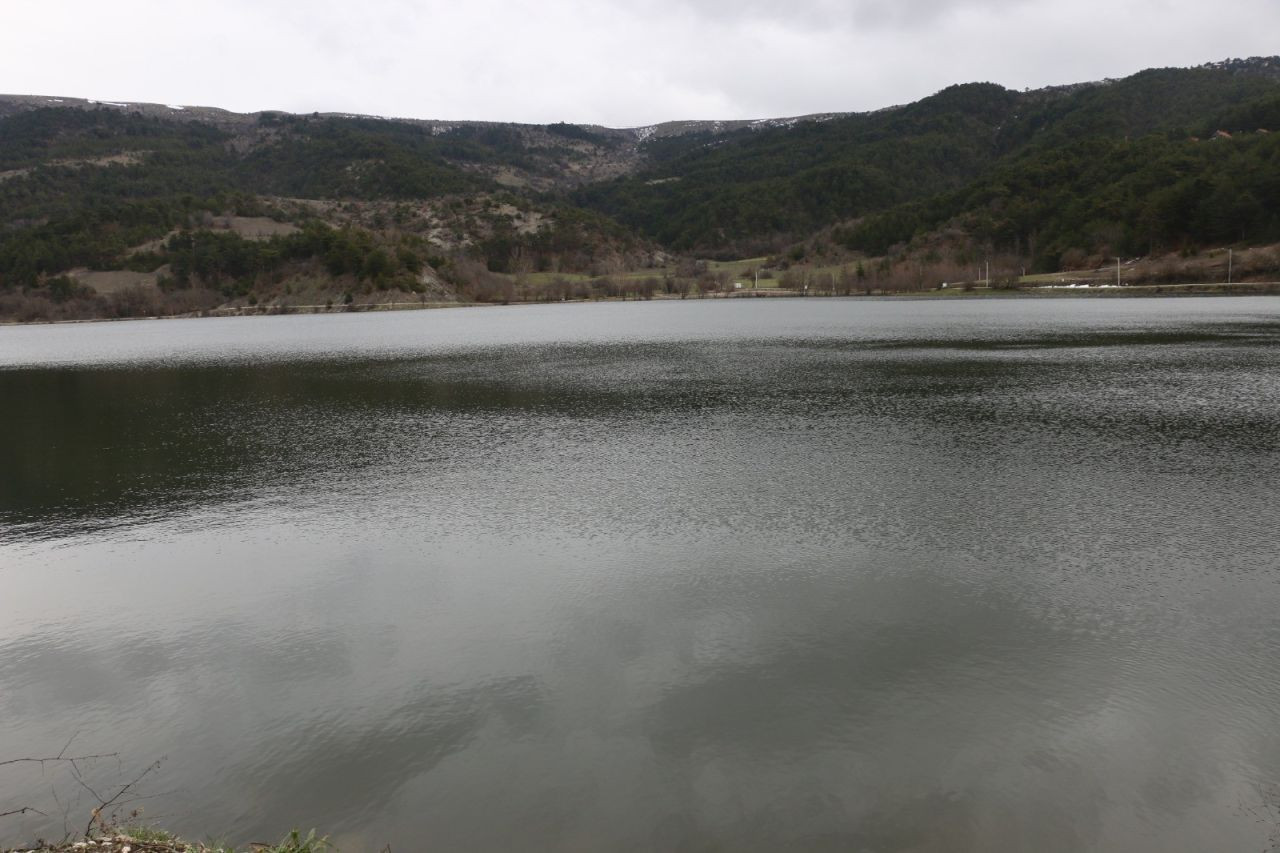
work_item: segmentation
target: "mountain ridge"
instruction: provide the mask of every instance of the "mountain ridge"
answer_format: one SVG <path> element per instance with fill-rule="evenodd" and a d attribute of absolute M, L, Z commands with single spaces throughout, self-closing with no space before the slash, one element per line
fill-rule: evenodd
<path fill-rule="evenodd" d="M 799 115 L 745 119 L 681 119 L 631 126 L 615 127 L 587 122 L 555 122 L 548 124 L 494 120 L 422 118 L 336 111 L 296 112 L 273 109 L 239 112 L 215 106 L 132 101 L 114 101 L 83 98 L 63 95 L 19 94 L 0 93 L 0 117 L 22 110 L 53 107 L 82 108 L 106 107 L 179 120 L 200 121 L 230 125 L 249 125 L 262 116 L 279 115 L 284 116 L 375 120 L 424 126 L 443 132 L 459 127 L 513 126 L 518 127 L 545 127 L 555 125 L 567 125 L 593 132 L 633 137 L 642 142 L 650 138 L 688 133 L 731 131 L 746 128 L 764 128 L 790 125 L 802 121 L 819 121 L 856 114 L 850 111 L 824 112 Z M 896 105 L 870 111 L 895 109 Z"/>
<path fill-rule="evenodd" d="M 61 95 L 0 93 L 0 116 L 6 114 L 6 108 L 37 108 L 50 105 L 78 107 L 103 106 L 167 114 L 175 118 L 205 118 L 252 119 L 265 114 L 373 119 L 444 127 L 474 125 L 547 126 L 539 123 L 472 119 L 448 119 L 356 113 L 342 111 L 298 112 L 276 109 L 240 112 L 210 105 L 173 104 L 139 101 L 116 101 Z M 775 126 L 798 122 L 874 113 L 901 108 L 905 104 L 892 104 L 868 110 L 822 111 L 816 113 L 748 119 L 678 119 L 654 123 L 615 127 L 591 122 L 567 122 L 590 130 L 640 134 L 647 130 L 661 132 L 679 131 L 696 132 L 714 128 L 728 130 L 752 126 Z M 1280 55 L 1232 58 L 1190 66 L 1191 70 L 1223 70 L 1238 74 L 1264 75 L 1280 81 Z M 1106 85 L 1122 78 L 1104 78 L 1096 80 L 1056 84 L 1020 90 L 1025 93 L 1077 91 L 1081 88 Z"/>

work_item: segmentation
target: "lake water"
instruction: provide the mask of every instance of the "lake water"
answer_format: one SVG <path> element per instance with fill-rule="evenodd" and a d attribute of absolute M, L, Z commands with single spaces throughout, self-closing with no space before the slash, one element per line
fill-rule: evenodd
<path fill-rule="evenodd" d="M 1260 851 L 1280 835 L 1280 298 L 1154 300 L 761 300 L 502 307 L 446 311 L 0 328 L 0 758 L 51 754 L 117 752 L 120 758 L 84 762 L 84 780 L 102 790 L 165 758 L 140 785 L 145 817 L 194 838 L 274 840 L 295 826 L 328 832 L 343 850 L 475 850 Z M 64 765 L 0 767 L 0 811 L 29 804 L 49 813 L 0 819 L 0 843 L 82 829 L 92 802 Z"/>

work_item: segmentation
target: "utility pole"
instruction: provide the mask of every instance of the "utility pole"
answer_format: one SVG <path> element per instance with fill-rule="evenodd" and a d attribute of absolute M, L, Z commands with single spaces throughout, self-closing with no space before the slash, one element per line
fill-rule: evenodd
<path fill-rule="evenodd" d="M 758 265 L 754 271 L 753 291 L 758 289 L 759 270 Z"/>
<path fill-rule="evenodd" d="M 1233 262 L 1233 249 L 1228 249 L 1228 268 L 1227 283 L 1229 286 L 1232 282 Z"/>
<path fill-rule="evenodd" d="M 989 259 L 986 262 L 986 278 L 985 276 L 986 283 L 986 287 L 990 289 L 990 270 Z"/>
<path fill-rule="evenodd" d="M 1121 258 L 1117 257 L 1116 259 L 1117 263 L 1117 276 L 1116 283 L 1117 287 L 1121 286 Z"/>

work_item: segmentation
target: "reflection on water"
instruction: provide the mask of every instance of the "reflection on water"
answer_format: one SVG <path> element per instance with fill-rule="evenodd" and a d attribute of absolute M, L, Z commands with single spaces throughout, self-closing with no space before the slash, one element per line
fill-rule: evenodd
<path fill-rule="evenodd" d="M 933 303 L 854 300 L 535 307 L 452 312 L 0 329 L 0 725 L 0 756 L 54 752 L 76 731 L 79 745 L 124 756 L 90 769 L 104 780 L 166 754 L 152 811 L 176 831 L 250 841 L 318 825 L 347 849 L 569 849 L 1163 850 L 1265 849 L 1280 822 L 1280 541 L 1272 517 L 1280 468 L 1280 305 L 1265 299 Z M 14 802 L 68 781 L 21 771 L 0 774 L 0 810 Z M 58 831 L 60 818 L 22 817 L 2 837 Z"/>

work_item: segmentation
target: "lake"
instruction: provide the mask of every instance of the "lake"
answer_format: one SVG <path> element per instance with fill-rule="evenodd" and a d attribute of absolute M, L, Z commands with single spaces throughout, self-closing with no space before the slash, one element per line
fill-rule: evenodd
<path fill-rule="evenodd" d="M 1280 830 L 1280 298 L 1177 299 L 745 300 L 521 306 L 377 314 L 155 321 L 0 328 L 0 758 L 58 754 L 119 753 L 80 767 L 93 788 L 118 787 L 163 758 L 138 787 L 142 817 L 195 840 L 266 841 L 313 826 L 348 850 L 584 850 L 1149 851 L 1266 850 Z M 0 842 L 82 830 L 93 802 L 64 765 L 0 767 L 0 812 L 28 804 L 48 813 L 0 819 Z"/>

